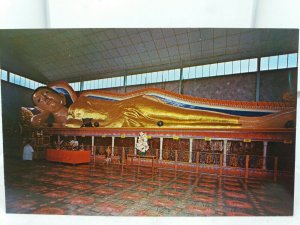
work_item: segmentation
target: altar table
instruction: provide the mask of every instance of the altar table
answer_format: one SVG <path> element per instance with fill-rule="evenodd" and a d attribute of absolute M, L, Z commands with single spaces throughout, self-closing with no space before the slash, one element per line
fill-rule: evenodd
<path fill-rule="evenodd" d="M 72 164 L 89 163 L 91 158 L 90 159 L 91 151 L 89 150 L 79 151 L 67 150 L 47 149 L 46 156 L 46 160 L 56 162 L 68 163 Z"/>
<path fill-rule="evenodd" d="M 131 158 L 131 165 L 133 165 L 133 158 L 138 158 L 138 168 L 139 170 L 140 163 L 140 159 L 142 158 L 147 159 L 151 159 L 152 161 L 152 175 L 154 171 L 154 161 L 156 158 L 156 156 L 147 156 L 139 155 L 131 154 L 127 154 L 126 161 L 126 165 L 128 165 L 128 158 Z"/>

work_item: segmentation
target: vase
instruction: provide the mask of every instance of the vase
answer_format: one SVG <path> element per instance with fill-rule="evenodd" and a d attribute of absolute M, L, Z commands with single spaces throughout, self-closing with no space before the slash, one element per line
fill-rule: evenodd
<path fill-rule="evenodd" d="M 138 151 L 138 155 L 143 156 L 147 155 L 146 154 L 146 152 L 144 152 Z"/>

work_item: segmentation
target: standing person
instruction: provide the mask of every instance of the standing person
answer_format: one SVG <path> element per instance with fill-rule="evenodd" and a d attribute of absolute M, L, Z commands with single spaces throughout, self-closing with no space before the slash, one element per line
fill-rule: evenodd
<path fill-rule="evenodd" d="M 33 156 L 33 153 L 34 151 L 31 145 L 31 140 L 28 140 L 26 143 L 26 144 L 23 149 L 23 160 L 32 160 Z"/>

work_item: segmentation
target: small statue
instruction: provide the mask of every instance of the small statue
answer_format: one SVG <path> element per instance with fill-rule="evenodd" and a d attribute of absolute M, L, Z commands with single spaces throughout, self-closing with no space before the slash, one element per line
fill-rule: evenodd
<path fill-rule="evenodd" d="M 141 132 L 139 134 L 138 140 L 136 145 L 136 149 L 142 154 L 146 154 L 146 152 L 149 148 L 147 136 L 145 133 Z"/>

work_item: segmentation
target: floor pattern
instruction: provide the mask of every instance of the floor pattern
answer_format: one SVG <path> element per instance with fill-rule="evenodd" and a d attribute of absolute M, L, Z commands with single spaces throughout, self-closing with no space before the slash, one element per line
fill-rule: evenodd
<path fill-rule="evenodd" d="M 293 215 L 293 197 L 292 184 L 286 184 L 253 180 L 246 181 L 240 178 L 230 177 L 222 177 L 206 174 L 195 174 L 187 172 L 161 170 L 153 175 L 150 168 L 141 168 L 138 172 L 137 168 L 112 165 L 100 164 L 91 168 L 88 164 L 75 166 L 41 161 L 25 162 L 15 159 L 5 159 L 5 181 L 6 209 L 7 213 L 38 214 L 93 215 L 118 216 L 276 216 L 286 216 Z"/>

